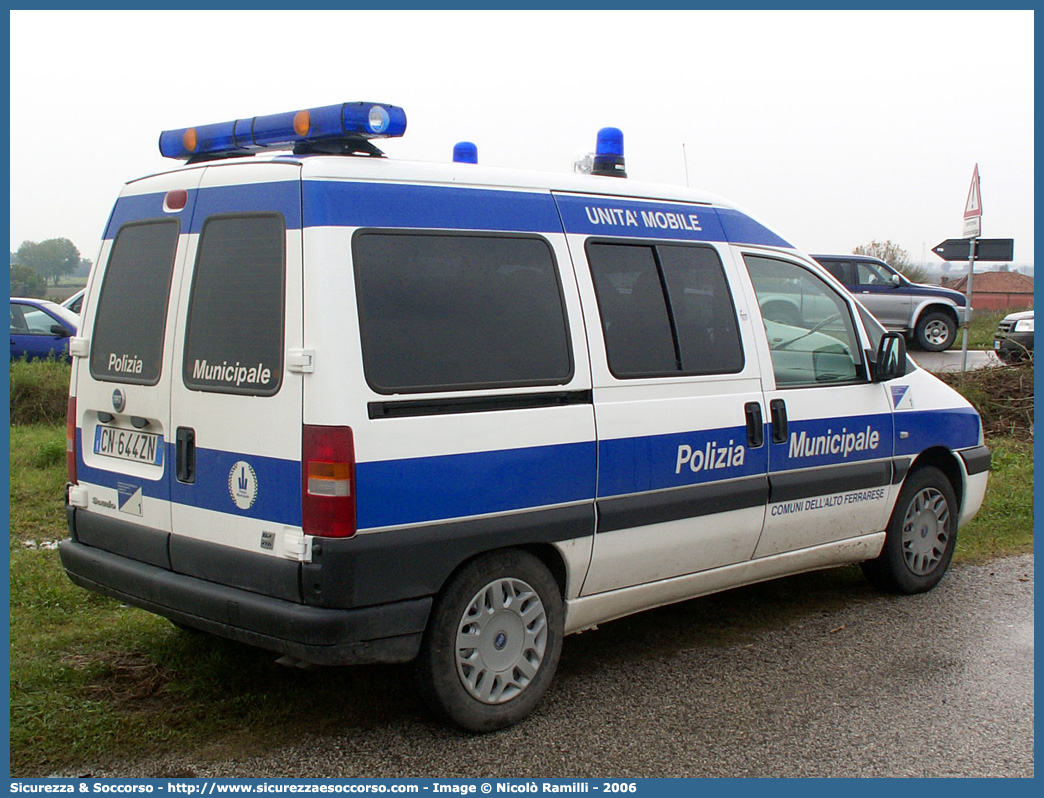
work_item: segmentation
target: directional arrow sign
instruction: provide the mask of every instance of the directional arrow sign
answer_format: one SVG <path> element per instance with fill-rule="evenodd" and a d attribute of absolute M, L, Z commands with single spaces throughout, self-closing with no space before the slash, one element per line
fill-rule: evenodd
<path fill-rule="evenodd" d="M 1005 262 L 1013 260 L 1013 239 L 981 239 L 977 240 L 976 261 Z M 971 239 L 947 239 L 931 249 L 933 252 L 945 261 L 967 261 L 970 257 Z"/>

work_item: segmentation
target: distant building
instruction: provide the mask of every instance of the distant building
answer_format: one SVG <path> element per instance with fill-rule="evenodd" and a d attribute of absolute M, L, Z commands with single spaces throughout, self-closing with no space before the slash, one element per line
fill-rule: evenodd
<path fill-rule="evenodd" d="M 974 273 L 973 284 L 972 307 L 977 310 L 995 310 L 1024 309 L 1034 307 L 1034 282 L 1032 278 L 1018 272 L 987 271 Z M 966 289 L 967 275 L 956 279 L 943 278 L 941 285 L 964 293 Z"/>

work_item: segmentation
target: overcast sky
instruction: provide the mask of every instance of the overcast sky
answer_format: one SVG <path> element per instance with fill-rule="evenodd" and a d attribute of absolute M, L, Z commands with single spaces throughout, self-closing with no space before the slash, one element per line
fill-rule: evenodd
<path fill-rule="evenodd" d="M 455 141 L 474 140 L 482 163 L 569 172 L 576 153 L 592 149 L 600 126 L 622 128 L 630 178 L 676 184 L 689 184 L 731 198 L 806 252 L 846 252 L 873 239 L 892 239 L 916 260 L 936 261 L 929 248 L 962 232 L 962 216 L 974 165 L 980 164 L 984 237 L 1014 238 L 1016 262 L 1033 262 L 1034 72 L 1033 13 L 957 11 L 783 12 L 432 12 L 420 11 L 222 12 L 38 12 L 11 13 L 11 250 L 24 241 L 66 236 L 92 261 L 112 203 L 125 180 L 177 166 L 158 154 L 160 130 L 359 100 L 392 103 L 407 110 L 407 136 L 381 145 L 392 158 L 448 161 Z"/>

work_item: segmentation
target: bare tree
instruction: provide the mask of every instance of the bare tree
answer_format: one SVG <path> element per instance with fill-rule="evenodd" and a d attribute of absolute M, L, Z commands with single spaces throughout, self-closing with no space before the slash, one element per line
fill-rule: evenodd
<path fill-rule="evenodd" d="M 912 282 L 925 282 L 928 278 L 928 271 L 923 267 L 912 263 L 909 253 L 897 244 L 890 240 L 882 241 L 873 240 L 867 245 L 860 245 L 853 250 L 853 254 L 863 255 L 878 258 L 891 266 L 904 275 Z"/>

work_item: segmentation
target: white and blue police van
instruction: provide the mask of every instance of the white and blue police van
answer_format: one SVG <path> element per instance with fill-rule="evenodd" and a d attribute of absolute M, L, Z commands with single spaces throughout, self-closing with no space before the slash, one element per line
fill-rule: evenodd
<path fill-rule="evenodd" d="M 185 164 L 126 184 L 110 216 L 71 351 L 73 362 L 68 418 L 68 537 L 59 551 L 73 582 L 190 627 L 319 665 L 413 661 L 422 696 L 435 710 L 469 731 L 494 730 L 525 718 L 549 688 L 566 636 L 635 612 L 762 580 L 858 561 L 875 584 L 904 594 L 933 588 L 950 564 L 958 530 L 982 505 L 990 464 L 979 417 L 962 397 L 907 359 L 901 335 L 886 332 L 834 277 L 734 204 L 689 189 L 627 181 L 620 130 L 601 130 L 592 174 L 548 174 L 480 166 L 473 145 L 458 146 L 454 162 L 423 164 L 385 158 L 373 141 L 405 133 L 406 113 L 391 104 L 350 103 L 162 133 L 160 152 Z M 799 310 L 782 320 L 762 311 L 783 301 Z"/>

